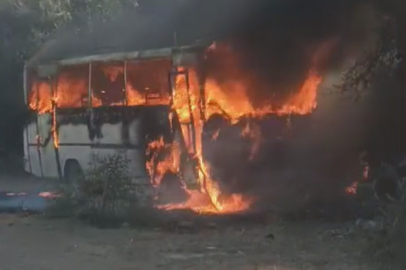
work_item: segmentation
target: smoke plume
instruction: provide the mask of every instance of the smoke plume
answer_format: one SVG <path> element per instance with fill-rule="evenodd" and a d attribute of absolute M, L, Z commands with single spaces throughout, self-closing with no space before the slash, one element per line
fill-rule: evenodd
<path fill-rule="evenodd" d="M 285 96 L 299 89 L 311 69 L 316 69 L 319 75 L 323 76 L 337 69 L 347 57 L 353 57 L 372 35 L 374 10 L 357 0 L 185 0 L 139 0 L 139 6 L 134 10 L 122 13 L 115 19 L 106 23 L 95 21 L 91 22 L 91 28 L 75 33 L 59 33 L 46 49 L 35 59 L 44 62 L 52 60 L 82 55 L 170 47 L 177 45 L 189 45 L 199 41 L 220 41 L 228 44 L 238 59 L 230 62 L 220 58 L 208 59 L 209 76 L 220 82 L 245 78 L 250 82 L 248 94 L 252 103 L 260 106 L 270 98 Z M 307 137 L 303 132 L 285 152 L 294 154 L 286 158 L 290 164 L 301 170 L 293 176 L 286 177 L 286 171 L 269 173 L 269 159 L 280 161 L 281 157 L 271 157 L 264 146 L 262 150 L 262 164 L 256 165 L 239 174 L 246 178 L 236 180 L 261 184 L 287 178 L 301 181 L 301 187 L 308 186 L 306 180 L 315 178 L 312 169 L 331 170 L 340 171 L 341 165 L 334 167 L 336 159 L 332 158 L 330 163 L 326 163 L 325 148 L 316 138 L 323 138 L 323 128 L 319 124 L 320 130 L 307 130 Z M 287 181 L 280 189 L 274 189 L 274 195 L 284 189 L 289 193 L 289 199 L 295 196 L 290 193 L 292 186 L 288 187 L 292 182 Z M 230 170 L 240 167 L 235 155 L 230 155 Z M 311 168 L 309 164 L 318 165 L 324 161 L 323 167 Z M 339 134 L 332 131 L 334 125 L 328 125 L 329 133 Z M 333 140 L 324 139 L 323 143 L 327 144 Z M 250 170 L 257 173 L 254 180 Z M 346 159 L 344 150 L 340 159 Z M 324 173 L 323 177 L 330 177 L 330 173 Z M 243 183 L 240 191 L 248 187 Z M 267 128 L 272 130 L 272 125 L 267 124 Z M 311 146 L 305 147 L 310 140 Z"/>
<path fill-rule="evenodd" d="M 218 80 L 234 80 L 244 74 L 249 80 L 251 102 L 260 106 L 271 98 L 275 99 L 297 90 L 308 74 L 309 69 L 317 65 L 317 71 L 322 75 L 340 64 L 345 55 L 344 52 L 354 47 L 370 33 L 370 19 L 364 15 L 372 12 L 364 7 L 360 9 L 361 1 L 347 0 L 330 1 L 326 0 L 204 0 L 140 0 L 137 8 L 129 11 L 123 11 L 112 20 L 105 22 L 95 19 L 77 32 L 64 30 L 56 34 L 55 36 L 34 59 L 44 62 L 62 58 L 103 53 L 171 47 L 177 45 L 189 45 L 201 41 L 224 41 L 232 47 L 233 51 L 238 57 L 238 62 L 234 61 L 233 74 L 226 68 L 218 68 L 218 60 L 214 60 L 212 74 Z M 314 55 L 323 43 L 333 40 L 324 56 L 315 63 Z M 360 17 L 366 19 L 360 22 Z"/>

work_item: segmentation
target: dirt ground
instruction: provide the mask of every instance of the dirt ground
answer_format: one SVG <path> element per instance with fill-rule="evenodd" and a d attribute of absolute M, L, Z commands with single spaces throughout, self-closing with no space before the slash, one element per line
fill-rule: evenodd
<path fill-rule="evenodd" d="M 141 230 L 125 228 L 110 230 L 97 229 L 74 220 L 53 220 L 38 216 L 28 216 L 5 214 L 0 214 L 0 270 L 7 270 L 70 270 L 75 269 L 86 270 L 90 269 L 145 270 L 161 269 L 170 270 L 188 269 L 221 270 L 257 270 L 264 269 L 277 270 L 318 269 L 339 270 L 384 269 L 375 265 L 362 251 L 365 244 L 353 231 L 355 222 L 337 224 L 317 222 L 292 222 L 276 221 L 254 224 L 228 224 L 185 233 L 150 228 Z M 26 191 L 31 190 L 43 190 L 53 186 L 51 182 L 23 178 L 19 179 L 0 178 L 0 190 Z"/>
<path fill-rule="evenodd" d="M 133 269 L 197 269 L 213 270 L 230 269 L 252 270 L 267 269 L 273 270 L 320 269 L 338 270 L 383 269 L 378 267 L 374 267 L 360 251 L 363 244 L 350 233 L 351 226 L 344 224 L 320 224 L 311 222 L 263 225 L 242 227 L 215 228 L 198 232 L 181 234 L 154 230 L 118 229 L 112 230 L 99 230 L 71 220 L 53 220 L 37 217 L 24 217 L 12 215 L 0 215 L 0 261 L 2 270 L 16 270 L 31 269 L 35 270 L 108 269 L 126 270 Z"/>

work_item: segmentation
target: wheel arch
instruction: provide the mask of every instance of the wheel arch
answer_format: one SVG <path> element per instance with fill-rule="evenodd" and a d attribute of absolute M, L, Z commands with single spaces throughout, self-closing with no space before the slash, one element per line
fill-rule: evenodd
<path fill-rule="evenodd" d="M 63 176 L 65 179 L 68 169 L 69 171 L 69 167 L 72 166 L 77 165 L 83 172 L 83 168 L 80 163 L 76 158 L 70 158 L 66 159 L 63 165 Z"/>

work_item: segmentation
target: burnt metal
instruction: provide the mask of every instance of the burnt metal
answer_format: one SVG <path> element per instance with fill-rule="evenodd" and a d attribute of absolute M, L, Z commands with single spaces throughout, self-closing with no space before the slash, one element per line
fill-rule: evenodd
<path fill-rule="evenodd" d="M 112 124 L 116 124 L 125 120 L 131 120 L 140 116 L 141 116 L 143 110 L 149 110 L 142 106 L 129 107 L 125 106 L 115 106 L 113 107 L 103 107 L 91 108 L 95 116 L 95 121 L 101 121 L 104 123 Z M 61 107 L 58 111 L 58 121 L 61 125 L 72 124 L 74 125 L 87 124 L 88 110 L 87 108 L 72 108 L 66 109 Z"/>
<path fill-rule="evenodd" d="M 124 144 L 129 144 L 130 139 L 130 135 L 129 133 L 130 129 L 129 126 L 131 123 L 132 122 L 127 119 L 123 119 L 122 124 L 121 135 L 121 139 Z"/>
<path fill-rule="evenodd" d="M 29 135 L 28 128 L 24 128 L 25 135 L 25 139 L 26 147 L 25 145 L 26 157 L 24 154 L 24 162 L 28 162 L 29 173 L 33 173 L 32 167 L 31 156 L 30 147 L 29 149 L 30 140 Z M 24 96 L 24 102 L 27 106 L 28 104 L 28 98 L 27 81 L 28 75 L 26 66 L 24 66 L 23 80 Z M 24 120 L 28 121 L 25 123 L 28 124 L 33 116 L 32 112 L 29 109 L 24 111 L 25 116 L 28 117 Z M 26 167 L 25 163 L 23 167 Z"/>
<path fill-rule="evenodd" d="M 142 137 L 148 136 L 151 140 L 155 140 L 159 139 L 159 136 L 163 135 L 166 141 L 170 141 L 169 114 L 169 106 L 152 106 L 154 107 L 143 106 L 132 107 L 120 106 L 116 107 L 103 107 L 93 108 L 93 119 L 91 119 L 85 108 L 60 110 L 58 120 L 59 125 L 74 124 L 86 124 L 89 128 L 89 137 L 92 142 L 96 138 L 102 138 L 103 136 L 101 130 L 102 124 L 115 124 L 122 123 L 122 139 L 124 144 L 128 143 L 129 139 L 129 127 L 133 120 L 140 117 L 142 121 L 141 126 L 141 132 L 144 133 Z M 94 127 L 91 130 L 90 126 Z"/>
<path fill-rule="evenodd" d="M 52 122 L 53 124 L 51 130 L 52 135 L 54 142 L 58 141 L 58 137 L 59 131 L 58 133 L 57 114 L 57 106 L 56 102 L 53 98 L 52 101 L 52 112 L 53 110 L 52 117 Z M 59 178 L 62 178 L 62 172 L 60 159 L 60 155 L 58 147 L 55 144 L 54 147 L 55 157 L 56 161 L 58 174 Z M 56 91 L 58 83 L 58 77 L 54 77 L 51 81 L 51 92 L 52 96 L 55 96 Z M 55 132 L 52 131 L 52 129 L 55 129 Z M 54 125 L 55 122 L 55 127 Z"/>
<path fill-rule="evenodd" d="M 60 142 L 59 147 L 79 146 L 86 147 L 90 147 L 94 149 L 134 149 L 136 150 L 143 149 L 146 147 L 142 144 L 136 144 L 138 145 L 130 144 L 121 144 L 101 143 L 61 143 Z M 32 143 L 27 146 L 31 147 L 37 147 L 37 145 Z"/>
<path fill-rule="evenodd" d="M 39 163 L 41 172 L 41 176 L 44 177 L 43 167 L 41 151 L 40 146 L 41 146 L 41 142 L 39 136 L 39 130 L 38 117 L 35 117 L 36 130 L 37 138 L 36 136 L 37 147 L 37 151 L 39 159 Z M 35 90 L 37 93 L 36 108 L 39 108 L 39 91 L 38 84 Z M 48 144 L 51 136 L 49 135 L 47 139 L 49 140 L 45 143 Z"/>
<path fill-rule="evenodd" d="M 199 85 L 199 90 L 200 94 L 199 101 L 199 106 L 201 118 L 202 122 L 206 122 L 206 106 L 205 91 L 206 91 L 205 87 L 207 76 L 207 70 L 206 63 L 204 60 L 204 55 L 200 54 L 198 57 L 197 73 Z"/>
<path fill-rule="evenodd" d="M 124 61 L 124 85 L 125 89 L 124 94 L 124 105 L 128 105 L 128 101 L 127 86 L 128 85 L 127 70 L 128 62 L 126 61 Z"/>
<path fill-rule="evenodd" d="M 190 119 L 189 123 L 186 123 L 190 129 L 191 131 L 191 137 L 193 141 L 192 144 L 194 153 L 198 152 L 197 151 L 196 140 L 196 132 L 194 124 L 194 117 L 192 107 L 190 94 L 189 73 L 188 69 L 182 70 L 184 71 L 179 71 L 177 66 L 173 66 L 169 76 L 170 80 L 169 79 L 172 91 L 172 98 L 173 100 L 173 96 L 176 86 L 175 88 L 176 77 L 179 76 L 185 76 L 186 88 L 186 92 L 188 99 L 188 103 L 189 119 Z"/>
<path fill-rule="evenodd" d="M 170 109 L 169 106 L 161 105 L 155 106 L 137 106 L 129 107 L 125 106 L 107 107 L 103 107 L 93 108 L 93 119 L 90 118 L 87 108 L 74 108 L 68 109 L 60 108 L 57 112 L 57 131 L 59 131 L 61 126 L 70 124 L 75 125 L 85 125 L 94 127 L 93 129 L 89 128 L 89 137 L 92 142 L 96 138 L 102 138 L 103 136 L 101 130 L 102 124 L 114 124 L 123 123 L 122 136 L 123 144 L 127 145 L 129 140 L 129 126 L 135 118 L 141 118 L 141 123 L 140 132 L 143 133 L 141 137 L 148 138 L 149 141 L 158 140 L 162 135 L 166 143 L 172 142 L 172 133 L 170 129 L 169 116 Z M 35 112 L 30 112 L 30 122 L 36 122 L 36 117 Z M 49 135 L 41 146 L 46 146 L 52 136 L 52 131 L 50 131 Z M 92 119 L 92 125 L 89 124 Z M 49 124 L 53 123 L 50 120 Z"/>
<path fill-rule="evenodd" d="M 101 125 L 97 125 L 96 119 L 92 110 L 87 110 L 86 120 L 86 125 L 88 129 L 88 130 L 89 139 L 92 141 L 96 138 L 102 138 Z"/>
<path fill-rule="evenodd" d="M 28 68 L 32 69 L 42 65 L 46 65 L 48 63 L 52 63 L 59 66 L 69 66 L 76 65 L 93 62 L 110 62 L 114 61 L 137 60 L 144 60 L 161 58 L 170 57 L 177 53 L 185 53 L 192 52 L 201 51 L 210 46 L 211 42 L 201 41 L 203 42 L 195 42 L 189 46 L 167 47 L 155 49 L 150 48 L 146 50 L 133 51 L 129 52 L 116 52 L 100 54 L 96 54 L 92 55 L 88 54 L 84 56 L 72 55 L 67 55 L 62 58 L 54 58 L 44 57 L 37 55 L 30 59 L 26 64 Z"/>
<path fill-rule="evenodd" d="M 91 101 L 92 93 L 92 63 L 89 63 L 88 72 L 88 106 L 91 107 L 92 105 Z"/>
<path fill-rule="evenodd" d="M 171 143 L 173 138 L 172 139 L 172 134 L 169 119 L 170 108 L 167 106 L 162 106 L 158 107 L 145 107 L 145 110 L 142 110 L 142 120 L 141 127 L 142 137 L 146 139 L 147 143 L 160 139 L 160 137 L 163 137 L 165 143 Z"/>

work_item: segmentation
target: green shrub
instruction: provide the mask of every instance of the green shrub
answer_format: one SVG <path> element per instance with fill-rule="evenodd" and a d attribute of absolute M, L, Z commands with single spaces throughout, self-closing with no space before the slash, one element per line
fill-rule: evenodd
<path fill-rule="evenodd" d="M 51 217 L 74 217 L 84 219 L 93 222 L 113 221 L 124 220 L 126 215 L 130 210 L 132 206 L 136 204 L 136 200 L 134 192 L 135 188 L 131 180 L 128 169 L 128 160 L 120 153 L 115 154 L 102 157 L 98 156 L 94 156 L 93 161 L 89 169 L 85 171 L 84 175 L 81 179 L 77 179 L 76 185 L 66 185 L 61 188 L 61 195 L 50 207 L 48 212 Z"/>

